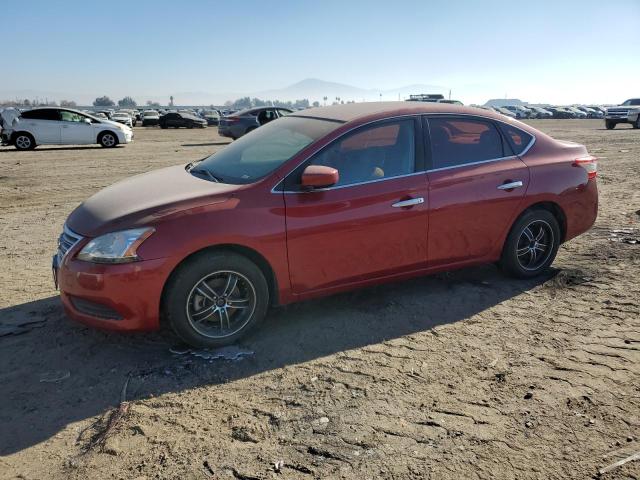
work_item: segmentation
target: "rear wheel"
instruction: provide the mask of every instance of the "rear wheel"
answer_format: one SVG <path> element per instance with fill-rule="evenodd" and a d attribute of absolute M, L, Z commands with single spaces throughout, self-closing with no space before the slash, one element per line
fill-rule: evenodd
<path fill-rule="evenodd" d="M 24 132 L 19 132 L 14 138 L 14 145 L 17 150 L 33 150 L 36 146 L 35 140 L 31 134 Z"/>
<path fill-rule="evenodd" d="M 560 244 L 561 234 L 558 222 L 552 213 L 546 210 L 536 209 L 524 213 L 514 224 L 506 240 L 499 266 L 507 273 L 518 278 L 529 278 L 537 276 L 550 266 L 555 258 Z"/>
<path fill-rule="evenodd" d="M 605 123 L 606 129 L 610 129 L 608 130 L 615 128 L 616 124 L 615 122 L 610 121 L 606 121 Z"/>
<path fill-rule="evenodd" d="M 98 143 L 103 147 L 107 148 L 111 148 L 115 147 L 118 143 L 118 138 L 114 133 L 110 132 L 104 132 L 99 135 Z"/>
<path fill-rule="evenodd" d="M 179 267 L 167 286 L 163 300 L 163 311 L 176 334 L 188 344 L 199 347 L 213 348 L 234 343 L 256 327 L 265 316 L 269 303 L 269 292 L 266 280 L 260 269 L 246 257 L 231 252 L 206 252 L 192 258 Z"/>

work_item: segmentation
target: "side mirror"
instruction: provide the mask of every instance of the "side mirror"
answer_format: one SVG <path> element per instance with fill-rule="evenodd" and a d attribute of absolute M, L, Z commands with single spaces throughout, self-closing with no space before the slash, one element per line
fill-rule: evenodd
<path fill-rule="evenodd" d="M 91 124 L 92 122 L 91 123 L 91 119 L 88 118 L 84 118 L 84 123 Z"/>
<path fill-rule="evenodd" d="M 301 186 L 309 188 L 320 188 L 329 187 L 339 182 L 339 173 L 337 169 L 331 167 L 319 165 L 310 165 L 303 170 L 301 181 Z"/>

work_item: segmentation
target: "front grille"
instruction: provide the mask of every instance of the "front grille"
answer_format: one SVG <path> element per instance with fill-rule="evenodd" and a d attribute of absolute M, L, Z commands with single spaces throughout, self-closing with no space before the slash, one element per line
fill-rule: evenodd
<path fill-rule="evenodd" d="M 76 310 L 83 314 L 93 317 L 106 320 L 122 320 L 122 316 L 117 312 L 108 306 L 77 297 L 71 297 L 71 302 Z"/>
<path fill-rule="evenodd" d="M 628 109 L 608 109 L 607 112 L 609 114 L 623 115 L 627 115 L 628 113 Z"/>
<path fill-rule="evenodd" d="M 82 240 L 82 236 L 79 235 L 72 231 L 65 225 L 61 234 L 58 239 L 58 261 L 62 261 L 63 258 L 68 251 L 81 240 Z"/>

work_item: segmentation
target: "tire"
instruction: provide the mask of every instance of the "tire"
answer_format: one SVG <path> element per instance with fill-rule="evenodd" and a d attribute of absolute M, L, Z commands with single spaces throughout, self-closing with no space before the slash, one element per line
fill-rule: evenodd
<path fill-rule="evenodd" d="M 35 140 L 33 136 L 26 132 L 17 132 L 14 137 L 13 142 L 16 149 L 22 151 L 29 150 L 33 150 L 36 146 Z"/>
<path fill-rule="evenodd" d="M 605 125 L 606 129 L 610 130 L 615 128 L 616 124 L 615 122 L 607 121 L 605 121 Z"/>
<path fill-rule="evenodd" d="M 118 145 L 118 138 L 116 134 L 110 131 L 106 131 L 101 133 L 98 138 L 98 142 L 102 147 L 107 148 L 113 148 Z"/>
<path fill-rule="evenodd" d="M 556 218 L 551 212 L 543 209 L 528 210 L 520 216 L 513 225 L 505 243 L 499 265 L 503 271 L 513 277 L 526 279 L 540 275 L 551 265 L 555 258 L 560 244 L 561 234 L 560 227 Z"/>
<path fill-rule="evenodd" d="M 266 314 L 269 304 L 269 289 L 265 278 L 259 267 L 246 257 L 230 252 L 219 251 L 201 253 L 185 261 L 174 273 L 168 283 L 163 296 L 162 309 L 165 317 L 178 337 L 189 345 L 207 348 L 214 348 L 234 343 L 256 328 Z"/>
<path fill-rule="evenodd" d="M 166 129 L 169 127 L 166 125 L 162 124 L 161 126 L 160 124 L 161 129 Z"/>
<path fill-rule="evenodd" d="M 640 129 L 640 114 L 639 114 L 636 120 L 636 122 L 632 124 L 634 129 Z"/>
<path fill-rule="evenodd" d="M 190 123 L 186 125 L 187 130 L 188 129 L 192 129 L 194 128 L 193 124 Z"/>

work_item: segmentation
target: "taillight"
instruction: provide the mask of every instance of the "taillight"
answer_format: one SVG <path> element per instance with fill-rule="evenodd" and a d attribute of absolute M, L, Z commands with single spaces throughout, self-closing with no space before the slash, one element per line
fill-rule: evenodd
<path fill-rule="evenodd" d="M 586 170 L 588 175 L 588 179 L 592 179 L 596 178 L 597 174 L 597 158 L 591 155 L 587 155 L 582 157 L 576 158 L 573 165 L 581 167 Z"/>

